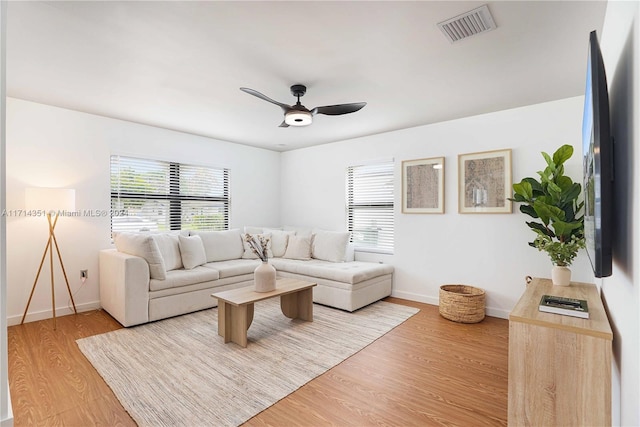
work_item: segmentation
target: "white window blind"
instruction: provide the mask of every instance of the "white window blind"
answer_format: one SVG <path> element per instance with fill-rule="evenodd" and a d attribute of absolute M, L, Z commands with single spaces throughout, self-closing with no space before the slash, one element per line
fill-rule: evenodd
<path fill-rule="evenodd" d="M 113 155 L 111 159 L 111 206 L 113 211 L 112 222 L 112 231 L 173 230 L 227 230 L 229 223 L 229 169 L 207 167 Z"/>
<path fill-rule="evenodd" d="M 358 250 L 385 253 L 392 253 L 394 246 L 394 165 L 393 161 L 381 163 L 347 167 L 347 207 L 348 229 L 351 233 L 351 240 Z"/>

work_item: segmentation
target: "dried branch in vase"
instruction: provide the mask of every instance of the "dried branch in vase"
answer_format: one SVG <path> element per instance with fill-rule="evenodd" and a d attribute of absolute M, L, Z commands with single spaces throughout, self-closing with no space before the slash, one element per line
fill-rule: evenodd
<path fill-rule="evenodd" d="M 267 262 L 268 258 L 266 248 L 266 242 L 262 242 L 258 235 L 246 234 L 245 239 L 251 249 L 256 256 L 263 262 Z"/>

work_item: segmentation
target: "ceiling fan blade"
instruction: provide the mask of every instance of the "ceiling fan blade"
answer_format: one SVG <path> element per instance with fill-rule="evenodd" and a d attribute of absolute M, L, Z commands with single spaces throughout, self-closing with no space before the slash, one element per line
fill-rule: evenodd
<path fill-rule="evenodd" d="M 289 127 L 289 123 L 288 125 L 284 120 L 279 126 L 280 127 L 285 128 Z"/>
<path fill-rule="evenodd" d="M 366 102 L 362 102 L 358 103 L 342 104 L 337 105 L 317 107 L 310 111 L 312 114 L 339 115 L 351 113 L 358 111 L 363 108 L 366 104 Z"/>
<path fill-rule="evenodd" d="M 289 105 L 276 101 L 257 91 L 249 88 L 241 87 L 240 90 L 251 95 L 255 96 L 268 102 L 272 103 L 281 107 L 285 112 L 285 113 L 291 109 Z"/>

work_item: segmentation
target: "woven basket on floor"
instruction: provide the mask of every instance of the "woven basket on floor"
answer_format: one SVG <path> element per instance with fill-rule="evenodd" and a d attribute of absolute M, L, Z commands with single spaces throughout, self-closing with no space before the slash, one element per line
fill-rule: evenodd
<path fill-rule="evenodd" d="M 465 323 L 476 323 L 482 321 L 485 316 L 485 291 L 479 288 L 465 285 L 441 285 L 439 295 L 439 312 L 442 317 L 456 322 Z"/>

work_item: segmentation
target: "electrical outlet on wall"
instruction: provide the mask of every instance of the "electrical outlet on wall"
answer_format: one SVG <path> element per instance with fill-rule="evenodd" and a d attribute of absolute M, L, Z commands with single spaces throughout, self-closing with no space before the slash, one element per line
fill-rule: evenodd
<path fill-rule="evenodd" d="M 81 279 L 86 280 L 88 277 L 88 270 L 85 269 L 80 271 L 80 275 Z"/>

